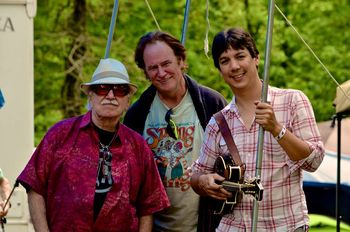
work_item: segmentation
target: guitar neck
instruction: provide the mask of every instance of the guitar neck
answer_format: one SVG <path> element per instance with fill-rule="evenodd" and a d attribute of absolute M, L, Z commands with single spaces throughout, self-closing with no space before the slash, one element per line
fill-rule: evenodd
<path fill-rule="evenodd" d="M 244 183 L 242 184 L 234 182 L 228 181 L 223 181 L 222 185 L 226 190 L 231 192 L 238 191 L 243 191 L 245 193 L 251 194 L 253 190 L 254 192 L 256 187 L 256 185 L 251 183 Z"/>
<path fill-rule="evenodd" d="M 242 184 L 237 183 L 229 181 L 223 181 L 222 185 L 224 189 L 230 192 L 239 191 L 243 190 L 242 189 Z"/>
<path fill-rule="evenodd" d="M 224 189 L 230 192 L 234 192 L 241 191 L 245 194 L 249 194 L 253 196 L 259 201 L 263 200 L 262 199 L 263 188 L 260 182 L 255 180 L 254 182 L 250 183 L 244 183 L 242 184 L 234 182 L 228 181 L 223 181 L 222 185 Z"/>

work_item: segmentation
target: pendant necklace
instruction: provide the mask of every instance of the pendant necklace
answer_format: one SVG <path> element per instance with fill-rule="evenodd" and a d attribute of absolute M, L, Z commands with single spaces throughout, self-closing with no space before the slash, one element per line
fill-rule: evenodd
<path fill-rule="evenodd" d="M 104 152 L 102 151 L 106 152 L 110 149 L 109 148 L 115 139 L 117 135 L 117 134 L 115 131 L 114 134 L 111 140 L 108 145 L 104 145 L 101 141 L 101 140 L 99 141 L 100 147 L 100 152 Z"/>
<path fill-rule="evenodd" d="M 111 168 L 112 154 L 110 150 L 110 147 L 117 136 L 117 133 L 115 132 L 109 144 L 105 145 L 101 142 L 101 139 L 99 142 L 99 154 L 100 152 L 99 160 L 98 173 L 98 177 L 96 181 L 96 185 L 103 188 L 106 187 L 109 189 L 113 182 L 112 176 L 111 173 Z M 103 185 L 105 187 L 103 187 L 99 185 Z"/>

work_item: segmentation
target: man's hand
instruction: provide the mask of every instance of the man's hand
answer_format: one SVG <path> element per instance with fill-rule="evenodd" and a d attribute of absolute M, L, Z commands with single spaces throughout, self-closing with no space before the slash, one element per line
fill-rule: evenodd
<path fill-rule="evenodd" d="M 218 184 L 225 180 L 225 178 L 215 173 L 212 174 L 203 174 L 199 176 L 198 181 L 198 186 L 201 190 L 206 195 L 219 200 L 225 200 L 230 197 L 232 196 L 232 194 L 224 189 L 222 185 Z"/>
<path fill-rule="evenodd" d="M 262 126 L 265 130 L 270 132 L 274 137 L 278 135 L 282 128 L 282 125 L 279 124 L 276 119 L 274 111 L 270 103 L 266 103 L 257 101 L 255 103 L 256 107 L 255 116 L 255 121 Z"/>
<path fill-rule="evenodd" d="M 8 203 L 5 208 L 4 208 L 6 201 L 8 198 L 11 190 L 9 182 L 7 178 L 3 177 L 1 177 L 0 180 L 0 217 L 3 217 L 7 215 L 10 204 Z"/>

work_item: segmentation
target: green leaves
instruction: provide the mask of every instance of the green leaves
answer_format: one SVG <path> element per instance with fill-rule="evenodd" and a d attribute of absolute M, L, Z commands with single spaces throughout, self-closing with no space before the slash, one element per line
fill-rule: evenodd
<path fill-rule="evenodd" d="M 73 10 L 75 0 L 49 1 L 43 0 L 38 2 L 38 11 L 35 21 L 35 68 L 35 115 L 36 143 L 40 140 L 45 131 L 56 121 L 62 119 L 63 113 L 61 94 L 65 78 L 65 59 L 70 51 L 71 44 L 69 23 Z M 275 2 L 312 48 L 340 84 L 349 78 L 349 38 L 350 6 L 346 0 L 316 0 L 312 1 L 290 0 L 280 0 Z M 335 112 L 332 103 L 335 97 L 336 85 L 291 28 L 286 23 L 280 13 L 275 9 L 274 25 L 271 56 L 270 77 L 270 84 L 279 87 L 285 87 L 299 89 L 306 93 L 312 103 L 317 120 L 328 120 Z M 138 69 L 134 62 L 134 50 L 139 38 L 145 33 L 157 29 L 156 25 L 144 0 L 119 1 L 119 8 L 111 51 L 111 57 L 121 60 L 126 66 L 132 81 L 140 87 L 133 99 L 134 102 L 149 84 L 142 71 Z M 262 75 L 265 52 L 267 13 L 267 1 L 245 0 L 238 1 L 222 0 L 209 0 L 209 13 L 210 26 L 209 35 L 209 46 L 217 32 L 229 27 L 241 27 L 249 30 L 255 38 L 261 57 L 259 71 Z M 206 1 L 191 1 L 188 28 L 186 40 L 188 73 L 200 83 L 218 90 L 230 101 L 232 97 L 232 92 L 224 82 L 213 64 L 212 58 L 208 59 L 204 53 L 204 39 L 207 28 L 206 15 Z M 87 4 L 87 45 L 86 58 L 84 62 L 82 82 L 90 80 L 92 74 L 100 59 L 104 56 L 113 6 L 113 1 L 86 0 Z M 162 30 L 170 32 L 180 40 L 186 0 L 168 1 L 149 1 L 155 16 Z M 83 99 L 81 109 L 85 110 L 86 97 L 82 95 Z"/>

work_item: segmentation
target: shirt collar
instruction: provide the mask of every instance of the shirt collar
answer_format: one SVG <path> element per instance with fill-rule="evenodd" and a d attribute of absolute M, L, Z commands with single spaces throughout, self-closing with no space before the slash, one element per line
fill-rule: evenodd
<path fill-rule="evenodd" d="M 90 126 L 93 127 L 92 120 L 92 113 L 90 109 L 86 114 L 84 114 L 79 127 L 81 129 L 86 128 Z M 117 129 L 116 134 L 117 132 L 117 136 L 116 139 L 120 141 L 122 144 L 124 141 L 125 140 L 121 138 L 124 136 L 119 136 L 123 134 L 124 129 L 125 130 L 124 126 L 125 127 L 122 123 L 118 122 Z"/>
<path fill-rule="evenodd" d="M 229 105 L 229 110 L 232 112 L 238 113 L 238 108 L 236 104 L 236 99 L 234 95 L 232 99 L 232 100 Z M 267 102 L 271 102 L 272 96 L 271 86 L 268 86 L 267 97 Z"/>
<path fill-rule="evenodd" d="M 84 114 L 79 127 L 81 129 L 90 125 L 91 122 L 92 124 L 92 113 L 90 109 L 86 114 Z"/>

